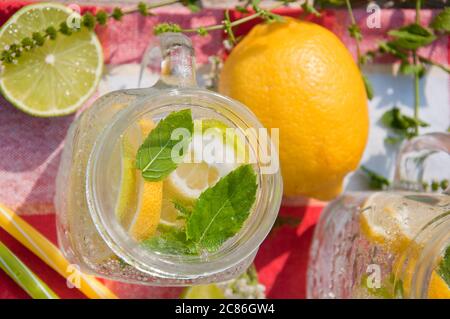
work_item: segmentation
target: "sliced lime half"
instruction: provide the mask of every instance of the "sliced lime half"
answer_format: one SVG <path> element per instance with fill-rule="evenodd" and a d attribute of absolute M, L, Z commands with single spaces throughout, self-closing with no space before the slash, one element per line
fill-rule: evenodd
<path fill-rule="evenodd" d="M 22 55 L 13 63 L 5 63 L 0 79 L 0 89 L 4 97 L 19 109 L 32 115 L 44 117 L 59 116 L 69 114 L 77 110 L 94 92 L 101 76 L 103 65 L 103 59 L 101 46 L 94 32 L 83 28 L 69 36 L 58 33 L 56 40 L 47 39 L 42 47 L 36 47 L 29 51 L 22 51 Z M 50 3 L 40 3 L 26 6 L 14 14 L 3 26 L 0 30 L 0 50 L 7 48 L 13 44 L 19 44 L 26 37 L 31 38 L 34 32 L 42 32 L 51 26 L 57 29 L 74 11 L 60 4 Z"/>

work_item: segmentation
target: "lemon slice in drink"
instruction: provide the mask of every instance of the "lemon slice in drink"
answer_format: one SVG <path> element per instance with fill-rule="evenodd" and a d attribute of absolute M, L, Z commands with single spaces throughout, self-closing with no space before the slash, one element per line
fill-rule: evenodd
<path fill-rule="evenodd" d="M 120 186 L 116 210 L 116 216 L 124 227 L 135 240 L 139 242 L 146 239 L 155 233 L 161 217 L 162 204 L 163 182 L 151 182 L 141 179 L 135 165 L 135 158 L 138 145 L 148 134 L 155 125 L 149 120 L 140 120 L 137 134 L 132 128 L 124 134 L 121 146 L 122 156 L 122 170 Z"/>
<path fill-rule="evenodd" d="M 369 241 L 380 245 L 388 251 L 396 254 L 397 258 L 393 265 L 394 273 L 403 274 L 402 281 L 403 290 L 406 296 L 409 295 L 411 279 L 417 259 L 420 255 L 424 246 L 415 240 L 416 237 L 426 224 L 443 213 L 441 209 L 436 209 L 435 206 L 448 205 L 448 197 L 444 195 L 438 200 L 437 195 L 429 196 L 425 194 L 407 193 L 383 193 L 375 193 L 368 197 L 362 208 L 360 219 L 360 228 L 362 233 Z M 449 298 L 450 294 L 450 289 L 440 275 L 435 271 L 433 271 L 430 280 L 428 291 L 428 298 Z M 405 260 L 404 252 L 408 252 L 408 260 Z"/>
<path fill-rule="evenodd" d="M 4 97 L 15 106 L 23 111 L 35 116 L 45 117 L 66 115 L 75 111 L 93 94 L 101 76 L 103 65 L 103 59 L 101 46 L 94 32 L 83 28 L 78 32 L 74 32 L 69 36 L 58 33 L 55 40 L 47 39 L 42 47 L 37 46 L 29 51 L 23 51 L 16 63 L 5 63 L 0 80 L 0 89 Z M 52 25 L 56 30 L 74 11 L 60 4 L 51 3 L 29 4 L 17 12 L 6 22 L 0 30 L 0 48 L 4 48 L 21 42 L 25 38 L 31 38 L 34 32 L 39 32 L 43 35 L 45 30 Z"/>
<path fill-rule="evenodd" d="M 428 202 L 435 199 L 426 195 L 410 193 L 374 193 L 364 203 L 360 217 L 360 225 L 362 233 L 371 241 L 385 246 L 395 252 L 403 251 L 411 243 L 422 228 L 426 224 L 441 213 L 441 212 Z"/>
<path fill-rule="evenodd" d="M 226 139 L 227 134 L 226 130 L 227 126 L 223 123 L 217 120 L 207 120 L 201 120 L 202 124 L 202 130 L 194 130 L 194 134 L 183 163 L 179 164 L 176 170 L 172 172 L 164 182 L 165 191 L 168 197 L 173 199 L 185 205 L 193 204 L 203 191 L 212 186 L 222 177 L 226 175 L 241 164 L 238 160 L 247 158 L 243 156 L 244 148 L 243 142 L 237 137 L 233 139 Z M 193 125 L 199 125 L 200 120 L 196 120 Z"/>

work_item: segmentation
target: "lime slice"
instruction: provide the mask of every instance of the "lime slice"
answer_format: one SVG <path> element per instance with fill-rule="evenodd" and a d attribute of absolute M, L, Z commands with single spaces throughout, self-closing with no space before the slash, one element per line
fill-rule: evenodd
<path fill-rule="evenodd" d="M 135 166 L 135 156 L 138 145 L 136 144 L 140 139 L 141 134 L 139 129 L 133 128 L 124 133 L 120 144 L 121 162 L 121 171 L 119 191 L 116 207 L 116 216 L 124 228 L 128 229 L 130 225 L 137 208 L 138 184 L 138 173 Z"/>
<path fill-rule="evenodd" d="M 208 284 L 210 285 L 203 285 L 193 286 L 185 288 L 180 298 L 185 299 L 224 299 L 225 297 L 224 293 L 222 291 L 217 285 L 213 284 Z"/>
<path fill-rule="evenodd" d="M 42 47 L 37 46 L 31 51 L 23 51 L 22 56 L 17 59 L 17 63 L 5 64 L 0 80 L 0 89 L 4 97 L 19 109 L 32 115 L 44 117 L 67 115 L 78 109 L 94 92 L 102 73 L 103 59 L 101 46 L 94 32 L 83 28 L 78 32 L 74 32 L 70 37 L 58 33 L 56 40 L 46 40 Z M 0 30 L 0 48 L 4 48 L 14 43 L 19 44 L 21 40 L 27 37 L 31 38 L 33 32 L 42 32 L 50 26 L 58 29 L 61 22 L 65 21 L 74 11 L 60 4 L 50 3 L 41 3 L 26 6 L 14 14 L 3 26 Z"/>

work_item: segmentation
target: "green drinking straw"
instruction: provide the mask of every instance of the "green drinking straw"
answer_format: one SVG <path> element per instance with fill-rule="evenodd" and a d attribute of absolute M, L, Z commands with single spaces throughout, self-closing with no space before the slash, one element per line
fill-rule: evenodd
<path fill-rule="evenodd" d="M 34 299 L 59 299 L 59 297 L 38 277 L 16 256 L 0 241 L 0 268 L 7 274 L 23 289 Z"/>

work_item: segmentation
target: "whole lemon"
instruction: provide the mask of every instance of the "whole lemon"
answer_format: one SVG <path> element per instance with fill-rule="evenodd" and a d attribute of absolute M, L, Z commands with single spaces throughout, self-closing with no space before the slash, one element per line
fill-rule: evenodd
<path fill-rule="evenodd" d="M 347 173 L 357 168 L 367 141 L 369 122 L 366 92 L 361 74 L 351 55 L 342 42 L 330 31 L 316 24 L 286 17 L 284 22 L 257 25 L 250 32 L 233 50 L 225 62 L 219 79 L 219 91 L 241 102 L 250 108 L 267 128 L 280 128 L 280 156 L 281 168 L 284 181 L 284 195 L 290 197 L 301 195 L 324 200 L 332 199 L 341 192 L 343 179 Z"/>

